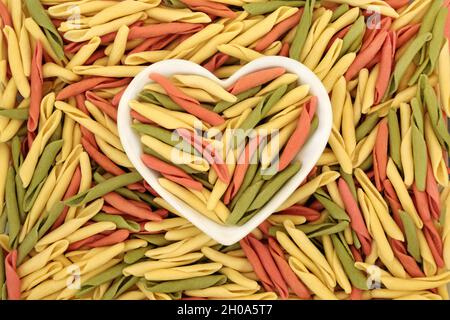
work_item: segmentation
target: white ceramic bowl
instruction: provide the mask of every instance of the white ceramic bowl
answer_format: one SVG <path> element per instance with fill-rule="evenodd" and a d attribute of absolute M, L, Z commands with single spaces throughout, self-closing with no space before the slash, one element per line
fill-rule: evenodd
<path fill-rule="evenodd" d="M 118 128 L 122 144 L 128 157 L 136 169 L 156 192 L 193 224 L 216 241 L 224 245 L 230 245 L 237 242 L 243 238 L 272 214 L 297 188 L 317 162 L 327 143 L 332 127 L 332 113 L 330 100 L 326 90 L 314 73 L 302 64 L 292 59 L 278 56 L 267 56 L 255 60 L 244 66 L 228 79 L 221 80 L 204 68 L 190 61 L 175 59 L 158 62 L 147 67 L 134 78 L 125 91 L 120 102 L 118 112 Z M 140 157 L 142 153 L 142 146 L 138 134 L 131 129 L 130 125 L 132 121 L 129 104 L 130 100 L 136 99 L 138 93 L 142 91 L 145 85 L 152 82 L 149 78 L 150 73 L 159 73 L 166 76 L 177 74 L 195 74 L 214 80 L 223 87 L 227 88 L 244 75 L 269 67 L 282 67 L 291 73 L 297 74 L 299 78 L 299 84 L 308 84 L 310 88 L 310 93 L 318 97 L 318 104 L 316 112 L 319 122 L 317 129 L 308 140 L 297 157 L 302 163 L 300 171 L 285 184 L 273 197 L 255 216 L 242 226 L 231 226 L 221 225 L 209 219 L 172 194 L 165 190 L 158 182 L 159 174 L 145 166 Z"/>

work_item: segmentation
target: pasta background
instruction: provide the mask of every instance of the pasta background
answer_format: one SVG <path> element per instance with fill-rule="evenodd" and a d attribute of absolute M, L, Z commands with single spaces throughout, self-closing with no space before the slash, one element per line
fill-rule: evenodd
<path fill-rule="evenodd" d="M 369 299 L 449 299 L 446 287 L 450 282 L 450 194 L 448 155 L 450 144 L 448 121 L 450 114 L 449 0 L 382 1 L 374 0 L 283 1 L 217 0 L 70 0 L 0 0 L 0 298 L 13 300 L 56 299 L 122 300 L 221 299 L 315 299 L 346 300 Z M 251 60 L 268 55 L 286 56 L 304 63 L 319 76 L 332 99 L 333 129 L 328 144 L 317 165 L 299 187 L 275 213 L 239 243 L 223 247 L 197 229 L 163 199 L 136 172 L 126 156 L 117 131 L 117 106 L 128 83 L 147 65 L 165 59 L 178 58 L 196 62 L 220 78 L 227 78 Z M 280 129 L 278 136 L 282 146 L 266 145 L 261 152 L 261 166 L 269 168 L 277 150 L 299 150 L 299 143 L 315 126 L 308 86 L 297 85 L 295 76 L 275 70 L 243 78 L 225 91 L 209 80 L 179 74 L 169 80 L 173 88 L 156 76 L 150 84 L 132 106 L 133 128 L 144 133 L 142 142 L 161 162 L 168 161 L 174 146 L 170 135 L 173 129 L 193 130 L 198 119 L 209 140 L 227 128 Z M 185 152 L 191 162 L 176 164 L 161 177 L 160 183 L 221 224 L 234 215 L 219 199 L 226 199 L 232 208 L 257 210 L 285 180 L 264 180 L 250 158 L 255 157 L 249 141 L 244 149 L 229 153 L 226 167 L 237 178 L 224 186 L 221 170 L 197 154 Z M 292 153 L 281 152 L 283 169 L 292 171 Z M 181 186 L 168 178 L 184 179 L 196 175 L 196 182 Z"/>

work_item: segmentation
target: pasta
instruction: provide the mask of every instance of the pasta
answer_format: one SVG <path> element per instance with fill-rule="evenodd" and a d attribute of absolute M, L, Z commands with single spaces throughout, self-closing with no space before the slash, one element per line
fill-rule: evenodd
<path fill-rule="evenodd" d="M 449 300 L 450 244 L 449 130 L 450 101 L 449 0 L 329 0 L 325 1 L 233 0 L 0 0 L 0 209 L 0 300 L 162 300 L 221 299 L 254 300 Z M 226 247 L 208 237 L 168 203 L 136 171 L 126 155 L 117 130 L 118 106 L 127 85 L 145 66 L 166 59 L 185 59 L 200 65 L 220 79 L 227 79 L 251 60 L 272 55 L 288 57 L 306 65 L 321 80 L 331 99 L 333 126 L 325 151 L 304 181 L 275 212 L 239 242 Z M 295 158 L 318 126 L 317 99 L 299 77 L 278 66 L 265 66 L 224 88 L 211 78 L 182 72 L 153 74 L 130 105 L 133 128 L 142 143 L 142 162 L 158 175 L 159 185 L 213 221 L 224 226 L 244 226 L 303 166 Z"/>
<path fill-rule="evenodd" d="M 142 157 L 146 166 L 161 173 L 165 179 L 158 180 L 163 187 L 213 220 L 220 223 L 234 224 L 253 215 L 268 202 L 275 192 L 300 169 L 300 163 L 290 164 L 307 139 L 305 132 L 311 134 L 309 128 L 313 120 L 317 101 L 315 97 L 298 101 L 299 98 L 306 98 L 309 86 L 294 87 L 295 83 L 289 80 L 292 89 L 286 94 L 289 86 L 279 77 L 289 78 L 293 77 L 280 68 L 271 68 L 246 75 L 226 90 L 213 81 L 201 76 L 176 74 L 168 78 L 155 74 L 150 75 L 162 88 L 161 92 L 152 91 L 152 84 L 146 86 L 144 91 L 140 93 L 141 100 L 130 101 L 130 108 L 139 114 L 133 125 L 141 135 L 141 141 L 146 148 Z M 255 188 L 240 191 L 247 196 L 233 199 L 239 191 L 241 182 L 250 162 L 242 151 L 249 148 L 255 149 L 271 131 L 280 129 L 292 121 L 297 122 L 291 138 L 276 153 L 280 154 L 279 164 L 270 164 L 276 168 L 259 182 L 255 181 Z M 203 139 L 190 131 L 195 128 L 223 122 L 223 118 L 204 107 L 191 95 L 186 94 L 186 88 L 200 89 L 219 99 L 215 106 L 226 104 L 227 108 L 223 111 L 226 118 L 237 116 L 248 109 L 247 116 L 239 125 L 231 129 L 248 131 L 255 128 L 260 137 L 255 138 L 254 146 L 250 147 L 251 135 L 246 133 L 248 141 L 246 146 L 246 136 L 242 135 L 235 141 L 221 143 L 216 132 L 214 139 Z M 196 178 L 195 171 L 211 174 L 212 171 L 218 177 L 211 191 L 203 191 L 204 186 Z M 169 138 L 169 133 L 161 129 L 157 135 L 141 116 L 167 129 L 173 129 L 175 134 L 179 136 L 179 143 L 174 143 L 174 134 Z M 256 95 L 236 103 L 240 98 L 234 95 L 245 91 L 254 91 Z M 164 101 L 172 99 L 186 112 L 166 110 L 166 106 L 173 110 L 172 105 Z M 233 134 L 226 125 L 222 140 L 227 141 L 227 135 Z M 258 91 L 248 84 L 258 79 L 254 85 L 261 84 Z M 196 120 L 188 124 L 184 119 L 188 116 Z M 199 200 L 195 196 L 196 192 L 204 192 Z M 190 167 L 186 173 L 180 165 Z M 293 102 L 296 109 L 288 111 Z M 279 143 L 274 139 L 274 146 Z M 271 111 L 273 116 L 268 118 Z M 169 120 L 171 114 L 174 118 Z M 261 193 L 255 198 L 257 192 Z"/>

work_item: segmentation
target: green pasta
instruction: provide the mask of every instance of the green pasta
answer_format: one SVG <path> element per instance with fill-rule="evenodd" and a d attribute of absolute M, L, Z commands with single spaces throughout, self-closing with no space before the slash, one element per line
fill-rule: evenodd
<path fill-rule="evenodd" d="M 448 12 L 447 8 L 442 7 L 438 12 L 432 31 L 432 37 L 430 41 L 428 46 L 424 46 L 421 51 L 420 55 L 420 64 L 417 68 L 416 71 L 408 82 L 410 86 L 414 85 L 422 74 L 430 75 L 433 71 L 435 67 L 441 48 L 445 38 L 444 32 L 445 28 L 445 24 Z M 430 10 L 428 13 L 432 12 Z"/>
<path fill-rule="evenodd" d="M 349 222 L 347 221 L 341 221 L 337 223 L 332 223 L 328 226 L 322 228 L 316 231 L 309 234 L 308 235 L 309 238 L 313 238 L 320 237 L 324 235 L 330 235 L 342 232 L 349 226 Z"/>
<path fill-rule="evenodd" d="M 432 35 L 429 31 L 425 33 L 417 36 L 408 47 L 402 55 L 396 64 L 393 73 L 392 73 L 387 93 L 389 97 L 390 96 L 397 91 L 399 84 L 405 73 L 408 67 L 412 62 L 415 56 L 421 49 L 427 41 L 428 42 L 432 37 Z"/>
<path fill-rule="evenodd" d="M 282 171 L 278 172 L 273 178 L 264 183 L 260 191 L 247 210 L 250 211 L 259 209 L 264 206 L 283 185 L 300 170 L 302 164 L 298 161 L 295 161 Z"/>
<path fill-rule="evenodd" d="M 340 168 L 339 172 L 340 172 L 341 177 L 344 179 L 350 190 L 355 200 L 357 199 L 357 193 L 355 183 L 353 179 L 353 175 L 346 173 Z"/>
<path fill-rule="evenodd" d="M 224 247 L 219 250 L 223 253 L 224 253 L 240 249 L 241 247 L 239 242 L 236 243 L 229 246 L 222 246 Z"/>
<path fill-rule="evenodd" d="M 6 232 L 7 218 L 6 208 L 4 206 L 3 212 L 0 216 L 0 233 L 4 233 Z"/>
<path fill-rule="evenodd" d="M 29 108 L 17 108 L 15 109 L 0 109 L 0 116 L 5 117 L 10 119 L 19 120 L 28 120 Z"/>
<path fill-rule="evenodd" d="M 353 243 L 356 249 L 357 247 L 358 251 L 361 247 L 361 244 L 357 235 L 355 231 L 353 229 L 352 231 L 352 235 Z M 343 240 L 345 240 L 344 238 Z"/>
<path fill-rule="evenodd" d="M 178 0 L 163 0 L 164 3 L 170 7 L 177 8 L 186 8 L 185 4 Z"/>
<path fill-rule="evenodd" d="M 56 202 L 52 207 L 46 215 L 42 216 L 29 232 L 27 234 L 24 239 L 20 244 L 18 248 L 18 254 L 17 263 L 20 264 L 23 260 L 32 250 L 37 242 L 53 225 L 62 212 L 65 206 L 62 202 Z"/>
<path fill-rule="evenodd" d="M 300 7 L 305 6 L 305 2 L 307 3 L 308 1 L 290 1 L 287 3 L 286 1 L 282 1 L 274 0 L 275 1 L 263 2 L 259 2 L 247 3 L 243 5 L 244 10 L 251 14 L 252 15 L 257 15 L 269 13 L 274 11 L 280 7 L 284 6 L 295 7 Z"/>
<path fill-rule="evenodd" d="M 108 193 L 114 191 L 118 188 L 126 186 L 130 184 L 138 182 L 142 180 L 142 178 L 138 172 L 132 172 L 117 176 L 116 176 L 98 184 L 95 186 L 70 198 L 65 201 L 66 205 L 78 207 L 103 196 Z"/>
<path fill-rule="evenodd" d="M 21 151 L 20 139 L 16 135 L 11 142 L 11 148 L 12 162 L 16 173 L 15 178 L 15 183 L 18 207 L 20 218 L 21 223 L 25 222 L 26 215 L 24 207 L 25 188 L 23 186 L 20 176 L 17 172 L 18 172 L 23 161 L 23 157 Z"/>
<path fill-rule="evenodd" d="M 127 266 L 124 262 L 114 266 L 110 268 L 91 278 L 84 282 L 80 290 L 76 293 L 76 297 L 81 297 L 87 293 L 91 291 L 96 287 L 102 284 L 122 276 L 122 270 Z"/>
<path fill-rule="evenodd" d="M 168 293 L 178 292 L 188 290 L 197 290 L 220 285 L 224 284 L 227 280 L 227 277 L 223 275 L 211 275 L 207 276 L 203 276 L 192 278 L 180 280 L 167 281 L 158 283 L 147 281 L 144 282 L 144 286 L 146 290 L 151 292 Z"/>
<path fill-rule="evenodd" d="M 340 57 L 344 56 L 346 53 L 356 51 L 360 45 L 365 32 L 366 26 L 364 17 L 360 16 L 350 28 L 342 40 L 343 40 L 342 47 L 340 53 Z"/>
<path fill-rule="evenodd" d="M 44 8 L 39 0 L 24 0 L 26 5 L 29 13 L 33 19 L 43 30 L 52 48 L 59 59 L 63 60 L 65 56 L 63 46 L 63 41 L 61 37 L 46 12 Z"/>
<path fill-rule="evenodd" d="M 373 156 L 371 153 L 361 164 L 359 167 L 361 170 L 366 171 L 367 171 L 372 167 L 373 163 Z"/>
<path fill-rule="evenodd" d="M 244 179 L 238 191 L 232 201 L 231 200 L 230 208 L 234 208 L 237 202 L 244 192 L 250 185 L 254 178 L 257 172 L 259 166 L 257 162 L 253 161 L 251 161 L 249 166 L 245 174 Z"/>
<path fill-rule="evenodd" d="M 241 218 L 237 224 L 239 226 L 244 225 L 246 223 L 256 215 L 259 211 L 255 211 L 257 210 L 254 211 L 249 213 L 247 213 L 242 217 L 244 218 Z"/>
<path fill-rule="evenodd" d="M 447 18 L 448 14 L 448 10 L 446 7 L 442 7 L 439 11 L 432 31 L 432 38 L 430 41 L 428 52 L 429 63 L 427 65 L 425 69 L 425 74 L 429 75 L 434 71 L 436 62 L 438 59 L 441 48 L 445 38 L 444 29 L 445 31 L 445 25 Z"/>
<path fill-rule="evenodd" d="M 287 85 L 285 84 L 279 87 L 263 97 L 263 98 L 242 123 L 239 127 L 239 129 L 245 130 L 246 134 L 244 135 L 238 135 L 234 137 L 234 146 L 239 146 L 243 142 L 246 137 L 247 133 L 254 128 L 267 114 L 269 111 L 275 104 L 283 95 L 287 89 Z"/>
<path fill-rule="evenodd" d="M 411 102 L 412 111 L 411 128 L 412 148 L 414 168 L 414 175 L 416 187 L 421 191 L 424 191 L 426 187 L 427 158 L 427 148 L 426 143 L 424 137 L 424 131 L 423 118 L 418 101 L 415 97 Z"/>
<path fill-rule="evenodd" d="M 215 186 L 207 181 L 205 176 L 201 173 L 197 174 L 195 174 L 192 176 L 193 178 L 201 183 L 202 183 L 203 187 L 205 187 L 207 189 L 212 190 L 214 187 Z"/>
<path fill-rule="evenodd" d="M 289 50 L 289 57 L 296 60 L 300 60 L 300 55 L 307 37 L 309 31 L 312 23 L 312 19 L 315 1 L 316 0 L 306 0 L 304 10 L 300 21 L 296 29 L 295 35 Z"/>
<path fill-rule="evenodd" d="M 23 161 L 23 157 L 21 153 L 21 149 L 20 138 L 16 136 L 12 139 L 11 144 L 11 152 L 12 160 L 14 167 L 14 168 L 17 173 L 19 169 L 22 161 Z"/>
<path fill-rule="evenodd" d="M 160 105 L 170 110 L 178 111 L 182 111 L 183 109 L 178 105 L 168 96 L 157 92 L 146 90 L 144 90 L 137 96 L 141 99 L 146 102 L 148 102 Z"/>
<path fill-rule="evenodd" d="M 120 277 L 115 280 L 104 294 L 102 298 L 102 300 L 111 300 L 119 296 L 126 291 L 132 287 L 139 281 L 139 277 L 130 276 L 128 277 Z"/>
<path fill-rule="evenodd" d="M 388 119 L 389 141 L 389 145 L 390 155 L 392 159 L 400 171 L 403 171 L 401 160 L 401 148 L 400 131 L 398 119 L 396 111 L 394 109 L 390 109 L 388 115 Z"/>
<path fill-rule="evenodd" d="M 420 28 L 418 32 L 418 36 L 431 32 L 432 32 L 437 16 L 441 7 L 442 7 L 443 1 L 444 0 L 436 0 L 431 3 L 421 23 Z M 419 59 L 417 64 L 422 64 L 426 58 L 426 53 L 427 49 L 426 46 L 422 48 L 421 49 L 419 57 Z"/>
<path fill-rule="evenodd" d="M 162 234 L 135 234 L 134 237 L 147 241 L 147 242 L 156 246 L 163 246 L 167 245 L 171 243 L 171 241 L 165 239 L 164 235 Z"/>
<path fill-rule="evenodd" d="M 348 11 L 350 10 L 350 8 L 348 4 L 345 3 L 341 5 L 334 10 L 331 18 L 331 22 L 333 22 L 335 21 Z"/>
<path fill-rule="evenodd" d="M 8 221 L 9 239 L 9 246 L 12 248 L 16 248 L 18 241 L 18 237 L 21 227 L 19 211 L 17 201 L 16 191 L 15 184 L 15 172 L 13 167 L 10 167 L 8 171 L 7 176 L 5 191 L 6 209 Z"/>
<path fill-rule="evenodd" d="M 151 195 L 147 193 L 134 192 L 134 194 L 138 196 L 139 198 L 140 199 L 145 202 L 156 208 L 161 208 L 160 205 L 155 202 L 154 201 L 154 197 Z"/>
<path fill-rule="evenodd" d="M 313 238 L 320 237 L 326 235 L 335 234 L 341 232 L 349 225 L 349 221 L 341 221 L 337 223 L 327 222 L 316 224 L 295 225 L 296 229 L 300 230 L 306 234 L 309 238 Z M 269 228 L 269 235 L 276 237 L 276 232 L 280 231 L 282 232 L 286 232 L 285 228 L 280 225 L 278 226 L 273 226 Z"/>
<path fill-rule="evenodd" d="M 344 270 L 353 286 L 359 289 L 363 290 L 367 290 L 369 289 L 367 285 L 367 279 L 363 272 L 359 270 L 354 266 L 355 262 L 352 257 L 345 248 L 343 244 L 336 235 L 330 235 L 331 239 L 333 243 L 336 253 L 342 265 Z"/>
<path fill-rule="evenodd" d="M 261 86 L 257 86 L 257 87 L 252 88 L 241 93 L 237 95 L 236 96 L 236 100 L 235 102 L 221 101 L 216 104 L 213 109 L 216 113 L 220 113 L 234 105 L 250 97 L 252 97 L 258 92 L 261 90 Z"/>
<path fill-rule="evenodd" d="M 314 196 L 326 209 L 329 213 L 334 219 L 339 220 L 350 221 L 350 219 L 345 210 L 338 205 L 334 202 L 332 200 L 321 188 L 318 188 L 314 194 Z"/>
<path fill-rule="evenodd" d="M 445 120 L 441 109 L 439 105 L 437 97 L 426 76 L 422 75 L 419 81 L 419 86 L 421 87 L 423 94 L 425 103 L 433 130 L 442 147 L 449 151 L 450 149 L 450 134 L 447 128 Z"/>
<path fill-rule="evenodd" d="M 63 144 L 63 140 L 58 140 L 48 144 L 44 149 L 40 158 L 37 164 L 30 183 L 25 193 L 24 198 L 24 209 L 27 213 L 30 210 L 34 203 L 39 192 L 42 187 L 44 182 L 48 175 L 48 173 L 54 162 L 57 155 L 61 149 Z"/>
<path fill-rule="evenodd" d="M 52 142 L 63 139 L 62 138 L 62 133 L 63 129 L 62 122 L 60 122 L 52 135 L 49 140 L 49 142 Z"/>
<path fill-rule="evenodd" d="M 126 229 L 132 232 L 136 232 L 140 231 L 140 225 L 136 222 L 129 220 L 125 220 L 122 216 L 118 215 L 114 215 L 102 213 L 97 213 L 92 219 L 92 220 L 97 222 L 104 221 L 109 221 L 115 223 L 118 229 Z"/>
<path fill-rule="evenodd" d="M 198 151 L 195 150 L 195 148 L 186 142 L 176 133 L 154 125 L 137 123 L 130 126 L 135 130 L 142 134 L 148 135 L 178 149 L 191 154 L 195 154 L 199 155 Z"/>
<path fill-rule="evenodd" d="M 408 213 L 407 213 L 399 209 L 399 214 L 402 221 L 405 232 L 407 245 L 407 250 L 416 261 L 420 263 L 422 261 L 420 253 L 420 248 L 415 225 Z"/>
<path fill-rule="evenodd" d="M 140 201 L 141 198 L 140 197 L 137 193 L 130 190 L 125 187 L 123 187 L 115 190 L 115 192 L 119 194 L 128 199 L 134 200 L 136 201 Z M 100 173 L 96 172 L 93 174 L 93 178 L 96 183 L 102 183 L 108 180 L 108 179 L 101 175 Z"/>
<path fill-rule="evenodd" d="M 136 262 L 145 257 L 145 252 L 148 250 L 153 248 L 155 246 L 151 245 L 147 245 L 146 247 L 139 248 L 129 251 L 126 252 L 124 256 L 124 262 L 128 264 L 132 264 Z"/>
<path fill-rule="evenodd" d="M 227 224 L 236 224 L 248 210 L 253 200 L 255 199 L 265 181 L 260 180 L 251 184 L 237 201 L 237 202 L 227 220 L 226 221 Z"/>
<path fill-rule="evenodd" d="M 372 114 L 367 115 L 364 120 L 356 129 L 355 133 L 356 141 L 359 141 L 358 142 L 368 135 L 376 126 L 378 122 L 379 118 L 377 114 L 376 113 L 372 113 Z"/>

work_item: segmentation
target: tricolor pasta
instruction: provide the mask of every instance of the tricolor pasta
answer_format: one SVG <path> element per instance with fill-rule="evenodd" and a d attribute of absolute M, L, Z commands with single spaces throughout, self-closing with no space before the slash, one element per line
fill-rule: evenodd
<path fill-rule="evenodd" d="M 448 156 L 450 137 L 447 124 L 450 113 L 450 17 L 448 0 L 329 0 L 325 1 L 173 0 L 0 0 L 0 299 L 170 300 L 175 299 L 399 299 L 447 300 L 450 277 L 450 197 Z M 220 79 L 227 79 L 248 62 L 269 55 L 287 56 L 306 65 L 320 78 L 330 96 L 333 112 L 333 129 L 327 145 L 315 167 L 276 212 L 238 243 L 225 247 L 206 236 L 143 181 L 126 156 L 117 131 L 117 107 L 127 85 L 146 65 L 172 58 L 189 60 L 204 67 Z M 141 135 L 144 163 L 161 174 L 160 185 L 211 219 L 222 224 L 242 224 L 252 217 L 302 165 L 293 159 L 317 124 L 313 106 L 315 99 L 307 86 L 298 84 L 298 77 L 280 68 L 266 67 L 225 89 L 207 78 L 183 74 L 155 75 L 131 105 L 134 130 Z M 239 138 L 227 132 L 239 129 L 254 130 L 256 136 Z M 235 145 L 220 156 L 215 151 L 233 141 Z M 277 139 L 263 139 L 264 132 L 277 131 Z M 278 169 L 267 176 L 259 174 L 276 164 Z M 200 153 L 198 147 L 212 146 L 214 152 Z M 174 163 L 172 153 L 176 150 L 182 162 Z M 199 141 L 192 133 L 203 132 Z"/>
<path fill-rule="evenodd" d="M 267 68 L 245 75 L 228 88 L 224 88 L 214 81 L 202 76 L 174 74 L 168 78 L 156 73 L 149 75 L 154 82 L 147 84 L 136 100 L 130 100 L 131 114 L 134 119 L 132 127 L 140 136 L 143 147 L 142 161 L 147 167 L 160 173 L 159 183 L 166 189 L 214 221 L 227 224 L 243 224 L 256 214 L 285 183 L 299 171 L 301 164 L 295 157 L 317 126 L 318 121 L 316 115 L 317 97 L 309 95 L 309 86 L 298 84 L 298 76 L 287 72 L 282 68 Z M 284 128 L 289 128 L 289 135 L 280 136 Z M 271 153 L 262 163 L 264 150 Z M 258 169 L 249 171 L 250 165 L 256 165 Z M 210 101 L 202 101 L 206 95 Z M 243 185 L 244 179 L 249 182 Z"/>

